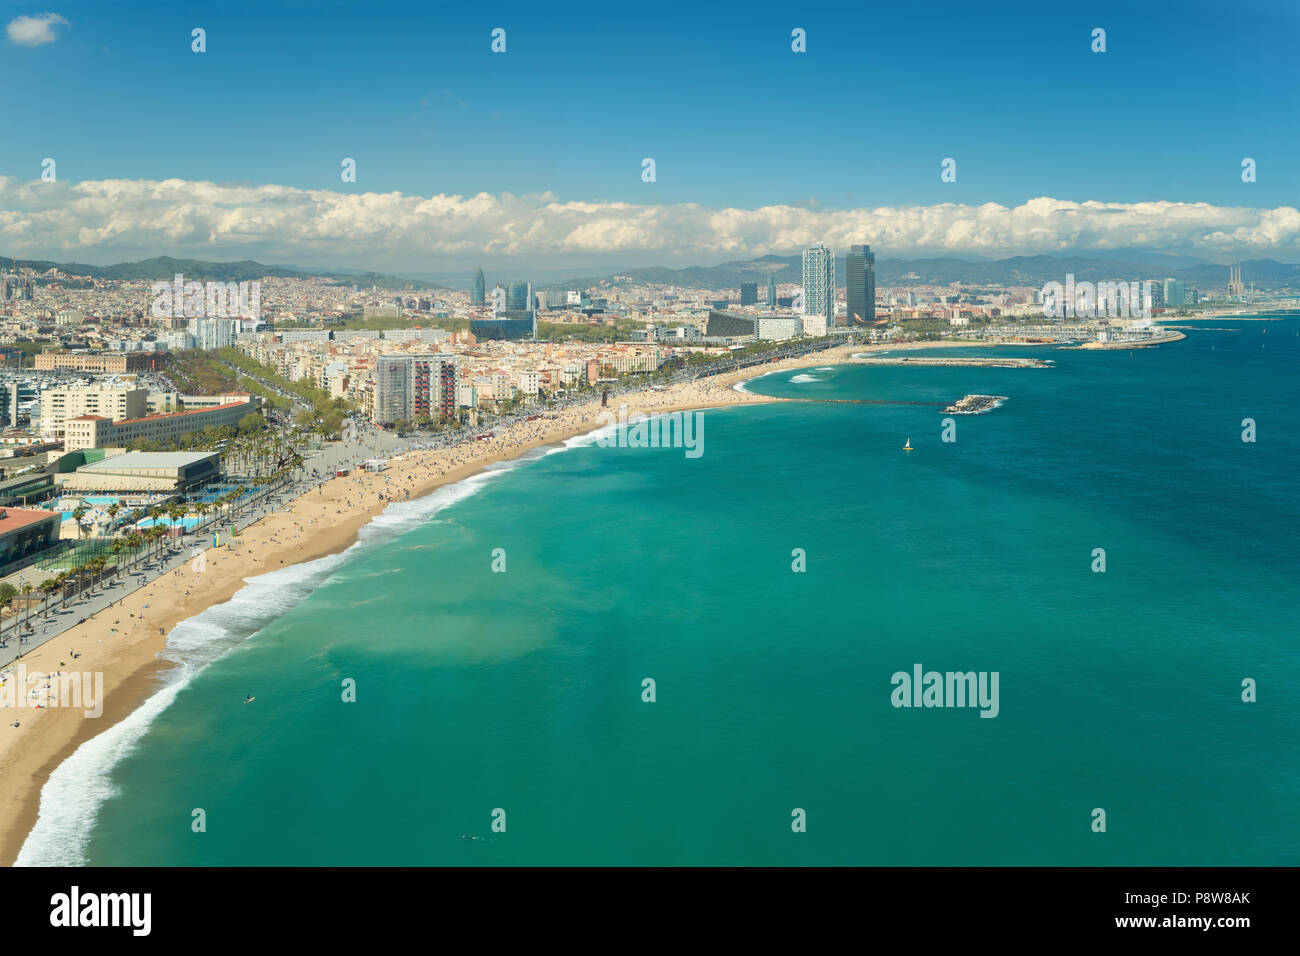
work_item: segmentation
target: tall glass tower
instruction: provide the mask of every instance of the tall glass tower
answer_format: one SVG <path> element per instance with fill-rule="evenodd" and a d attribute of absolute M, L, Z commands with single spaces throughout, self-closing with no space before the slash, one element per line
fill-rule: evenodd
<path fill-rule="evenodd" d="M 846 259 L 847 283 L 847 325 L 872 325 L 875 320 L 875 297 L 874 256 L 869 245 L 857 244 L 851 246 Z"/>
<path fill-rule="evenodd" d="M 776 286 L 774 276 L 769 276 L 767 286 L 767 308 L 775 310 L 777 303 Z"/>
<path fill-rule="evenodd" d="M 532 305 L 528 302 L 529 296 L 529 285 L 523 282 L 511 282 L 506 287 L 506 310 L 520 311 L 530 309 Z"/>
<path fill-rule="evenodd" d="M 834 320 L 835 296 L 835 277 L 833 252 L 823 244 L 818 245 L 805 250 L 803 254 L 802 273 L 804 292 L 804 315 L 809 316 L 821 316 L 825 318 L 827 327 L 833 326 Z"/>
<path fill-rule="evenodd" d="M 485 304 L 485 277 L 481 268 L 476 271 L 472 281 L 470 293 L 470 306 L 481 306 Z"/>

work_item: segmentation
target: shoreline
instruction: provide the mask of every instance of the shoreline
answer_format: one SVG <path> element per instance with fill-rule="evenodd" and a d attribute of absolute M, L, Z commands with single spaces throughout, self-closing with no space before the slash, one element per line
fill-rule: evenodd
<path fill-rule="evenodd" d="M 613 398 L 604 410 L 598 400 L 554 413 L 555 417 L 510 425 L 490 440 L 443 449 L 406 451 L 393 458 L 384 472 L 362 472 L 329 480 L 240 531 L 238 538 L 206 553 L 208 566 L 201 575 L 183 567 L 162 576 L 22 657 L 28 671 L 50 672 L 68 668 L 65 646 L 81 653 L 75 670 L 103 674 L 103 713 L 97 718 L 84 717 L 81 708 L 33 709 L 25 707 L 5 709 L 0 748 L 0 864 L 12 866 L 39 818 L 41 794 L 52 772 L 87 742 L 121 721 L 159 690 L 178 665 L 160 657 L 175 626 L 231 599 L 255 576 L 344 551 L 357 542 L 360 530 L 394 502 L 419 498 L 543 446 L 553 446 L 601 427 L 600 415 L 626 404 L 630 413 L 660 414 L 784 401 L 736 387 L 770 373 L 845 363 L 853 353 L 963 347 L 1008 347 L 1024 343 L 941 341 L 844 346 L 671 386 L 661 392 L 645 390 Z M 20 720 L 20 728 L 8 727 L 12 719 Z"/>

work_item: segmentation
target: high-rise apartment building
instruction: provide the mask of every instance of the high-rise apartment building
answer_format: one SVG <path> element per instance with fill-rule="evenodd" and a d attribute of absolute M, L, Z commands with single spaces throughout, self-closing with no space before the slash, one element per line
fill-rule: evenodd
<path fill-rule="evenodd" d="M 194 318 L 189 321 L 188 331 L 194 340 L 196 348 L 210 350 L 233 346 L 240 329 L 240 321 L 236 319 Z"/>
<path fill-rule="evenodd" d="M 455 413 L 456 376 L 455 357 L 448 354 L 424 354 L 420 355 L 385 355 L 376 359 L 373 377 L 374 387 L 374 402 L 373 421 L 380 425 L 405 420 L 435 419 L 442 415 L 451 416 Z"/>

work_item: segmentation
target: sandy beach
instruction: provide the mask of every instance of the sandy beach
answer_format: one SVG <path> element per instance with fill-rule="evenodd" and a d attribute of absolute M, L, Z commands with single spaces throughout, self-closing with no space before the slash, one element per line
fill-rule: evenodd
<path fill-rule="evenodd" d="M 251 577 L 346 549 L 356 540 L 358 530 L 393 501 L 413 499 L 472 475 L 492 463 L 510 459 L 538 446 L 552 445 L 600 426 L 602 410 L 598 401 L 497 430 L 496 437 L 447 449 L 405 452 L 381 472 L 359 472 L 329 481 L 239 532 L 237 540 L 207 552 L 202 574 L 187 566 L 168 574 L 24 656 L 27 672 L 103 673 L 103 715 L 88 718 L 80 708 L 9 707 L 0 712 L 0 861 L 11 866 L 38 816 L 40 790 L 52 771 L 81 745 L 133 711 L 160 686 L 158 674 L 170 665 L 159 659 L 170 631 L 179 623 L 231 598 Z M 611 398 L 608 413 L 625 403 L 630 412 L 659 413 L 780 401 L 734 389 L 735 384 L 770 372 L 843 363 L 851 354 L 872 351 L 989 345 L 976 342 L 923 342 L 898 345 L 843 346 L 806 356 L 653 391 Z"/>

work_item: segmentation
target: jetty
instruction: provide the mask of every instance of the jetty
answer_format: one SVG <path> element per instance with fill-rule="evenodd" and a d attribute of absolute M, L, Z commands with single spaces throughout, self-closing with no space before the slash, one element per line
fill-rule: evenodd
<path fill-rule="evenodd" d="M 905 356 L 887 357 L 852 356 L 847 360 L 848 364 L 879 366 L 952 367 L 1048 368 L 1052 367 L 1052 361 L 1035 358 L 1003 357 L 909 357 Z"/>
<path fill-rule="evenodd" d="M 992 410 L 1008 400 L 1008 396 L 1002 396 L 972 394 L 964 396 L 943 409 L 945 414 L 958 414 L 967 415 L 980 414 Z"/>

